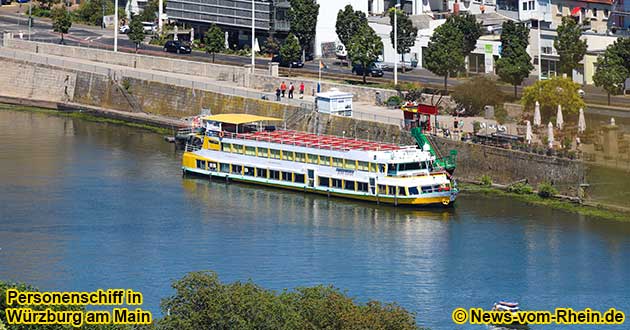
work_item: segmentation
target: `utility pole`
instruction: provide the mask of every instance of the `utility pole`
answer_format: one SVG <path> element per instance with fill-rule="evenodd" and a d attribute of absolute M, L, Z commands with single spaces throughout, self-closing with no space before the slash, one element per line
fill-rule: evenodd
<path fill-rule="evenodd" d="M 159 0 L 158 11 L 158 30 L 160 34 L 162 33 L 163 25 L 162 19 L 163 13 L 163 0 Z"/>
<path fill-rule="evenodd" d="M 537 20 L 538 26 L 537 36 L 538 40 L 538 79 L 539 81 L 542 80 L 542 59 L 541 32 L 541 23 L 540 16 L 538 22 Z M 540 7 L 537 3 L 538 9 Z M 540 11 L 540 9 L 539 9 L 539 13 Z"/>
<path fill-rule="evenodd" d="M 32 20 L 32 1 L 29 1 L 29 12 L 28 29 L 28 38 L 29 42 L 31 40 L 31 36 Z"/>
<path fill-rule="evenodd" d="M 102 1 L 102 18 L 101 29 L 104 29 L 105 27 L 105 1 Z"/>
<path fill-rule="evenodd" d="M 252 24 L 251 28 L 252 32 L 251 31 L 252 36 L 251 53 L 251 69 L 252 75 L 255 71 L 255 21 L 255 0 L 252 0 Z"/>
<path fill-rule="evenodd" d="M 118 31 L 119 27 L 118 10 L 118 0 L 115 0 L 115 5 L 114 12 L 115 10 L 114 17 L 114 52 L 117 52 L 118 50 Z"/>
<path fill-rule="evenodd" d="M 400 7 L 400 3 L 395 4 L 394 13 L 394 48 L 395 52 L 394 61 L 394 85 L 398 85 L 397 60 L 398 41 L 397 26 L 397 12 Z"/>

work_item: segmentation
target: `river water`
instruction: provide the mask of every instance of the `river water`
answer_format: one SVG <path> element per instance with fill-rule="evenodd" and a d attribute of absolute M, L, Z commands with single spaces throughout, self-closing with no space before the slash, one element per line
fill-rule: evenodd
<path fill-rule="evenodd" d="M 4 110 L 0 114 L 0 279 L 29 282 L 44 290 L 95 290 L 99 288 L 132 288 L 144 293 L 144 307 L 159 315 L 159 300 L 171 294 L 170 282 L 193 270 L 215 270 L 223 281 L 249 280 L 276 290 L 316 284 L 333 284 L 361 301 L 372 299 L 394 301 L 417 314 L 418 324 L 436 329 L 484 329 L 480 326 L 454 327 L 450 314 L 455 307 L 489 307 L 498 299 L 516 299 L 528 310 L 548 310 L 558 307 L 606 309 L 613 307 L 630 312 L 630 223 L 610 222 L 525 204 L 504 198 L 462 195 L 453 209 L 416 210 L 387 207 L 253 186 L 181 177 L 180 154 L 157 134 L 134 128 L 38 113 Z M 535 327 L 535 329 L 587 329 L 591 326 Z M 620 327 L 600 327 L 596 329 L 616 329 Z"/>

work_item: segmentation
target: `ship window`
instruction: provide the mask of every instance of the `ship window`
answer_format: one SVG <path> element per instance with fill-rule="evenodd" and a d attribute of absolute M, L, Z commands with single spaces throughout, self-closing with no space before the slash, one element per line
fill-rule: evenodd
<path fill-rule="evenodd" d="M 330 179 L 326 177 L 321 177 L 320 175 L 319 180 L 319 186 L 325 187 L 329 187 L 329 181 Z"/>
<path fill-rule="evenodd" d="M 270 179 L 279 180 L 280 176 L 280 172 L 276 170 L 269 170 L 269 177 Z"/>
<path fill-rule="evenodd" d="M 358 187 L 358 191 L 364 192 L 368 192 L 368 183 L 362 182 L 357 182 Z"/>
<path fill-rule="evenodd" d="M 358 161 L 358 170 L 364 171 L 368 171 L 369 169 L 369 164 L 368 162 Z"/>
<path fill-rule="evenodd" d="M 290 172 L 282 172 L 282 179 L 283 181 L 287 181 L 291 182 L 292 180 L 292 173 Z"/>
<path fill-rule="evenodd" d="M 242 168 L 242 166 L 240 165 L 232 165 L 232 173 L 237 174 L 241 174 Z"/>
<path fill-rule="evenodd" d="M 220 166 L 220 171 L 225 173 L 229 173 L 230 171 L 230 165 L 225 163 L 221 163 Z"/>
<path fill-rule="evenodd" d="M 306 163 L 306 158 L 304 153 L 300 153 L 296 152 L 295 155 L 295 161 L 304 163 L 305 161 Z"/>
<path fill-rule="evenodd" d="M 351 190 L 355 190 L 356 183 L 357 182 L 353 181 L 346 180 L 344 183 L 344 189 Z"/>
<path fill-rule="evenodd" d="M 379 184 L 378 186 L 378 190 L 379 194 L 387 194 L 387 187 L 388 186 Z"/>
<path fill-rule="evenodd" d="M 341 158 L 337 158 L 333 157 L 332 166 L 335 167 L 342 167 L 343 165 L 343 160 Z"/>
<path fill-rule="evenodd" d="M 332 187 L 335 188 L 340 188 L 341 190 L 342 186 L 342 181 L 341 179 L 337 179 L 333 178 L 332 181 Z"/>
<path fill-rule="evenodd" d="M 381 173 L 385 173 L 386 168 L 386 164 L 378 164 L 380 174 Z"/>
<path fill-rule="evenodd" d="M 221 150 L 226 152 L 230 152 L 231 148 L 231 144 L 227 143 L 222 143 L 221 146 Z"/>
<path fill-rule="evenodd" d="M 418 188 L 414 186 L 415 187 L 410 187 L 408 188 L 410 196 L 411 195 L 418 195 L 419 193 Z"/>
<path fill-rule="evenodd" d="M 299 183 L 304 183 L 305 179 L 305 178 L 304 174 L 296 174 L 298 173 L 294 174 L 294 182 Z"/>
<path fill-rule="evenodd" d="M 255 147 L 247 146 L 245 150 L 245 154 L 247 155 L 254 156 L 256 155 L 256 149 Z"/>
<path fill-rule="evenodd" d="M 280 152 L 279 150 L 271 149 L 269 150 L 270 158 L 275 159 L 280 159 Z"/>
<path fill-rule="evenodd" d="M 196 160 L 196 164 L 197 168 L 204 169 L 205 171 L 206 167 L 206 161 L 204 160 Z"/>
<path fill-rule="evenodd" d="M 282 159 L 285 160 L 293 161 L 294 160 L 294 156 L 292 151 L 282 151 Z"/>
<path fill-rule="evenodd" d="M 234 153 L 238 153 L 242 154 L 243 152 L 243 147 L 242 145 L 232 144 L 232 152 Z"/>
<path fill-rule="evenodd" d="M 395 175 L 397 172 L 397 168 L 396 164 L 388 164 L 387 174 L 391 175 Z"/>
<path fill-rule="evenodd" d="M 398 187 L 398 195 L 401 196 L 407 196 L 405 187 Z"/>
<path fill-rule="evenodd" d="M 208 169 L 212 171 L 216 171 L 217 167 L 217 163 L 212 162 L 208 162 Z"/>
<path fill-rule="evenodd" d="M 258 156 L 261 157 L 267 158 L 268 156 L 268 150 L 270 149 L 266 148 L 260 148 L 259 146 L 258 151 Z"/>
<path fill-rule="evenodd" d="M 308 157 L 307 162 L 313 164 L 318 164 L 318 155 L 310 154 L 308 154 Z"/>
<path fill-rule="evenodd" d="M 254 176 L 254 168 L 252 167 L 245 167 L 244 170 L 244 175 L 250 176 Z"/>
<path fill-rule="evenodd" d="M 377 168 L 377 164 L 375 163 L 370 163 L 370 171 L 373 172 L 378 172 Z"/>
<path fill-rule="evenodd" d="M 346 159 L 344 164 L 344 168 L 346 169 L 355 170 L 356 168 L 356 162 L 353 160 L 348 160 Z"/>
<path fill-rule="evenodd" d="M 388 194 L 393 196 L 394 195 L 396 194 L 396 187 L 394 186 L 388 186 Z"/>
<path fill-rule="evenodd" d="M 398 165 L 399 171 L 405 171 L 420 170 L 421 168 L 421 164 L 425 162 L 413 162 L 411 163 L 402 163 Z"/>
<path fill-rule="evenodd" d="M 266 169 L 258 168 L 256 170 L 256 175 L 257 177 L 266 178 L 267 176 L 267 171 Z"/>

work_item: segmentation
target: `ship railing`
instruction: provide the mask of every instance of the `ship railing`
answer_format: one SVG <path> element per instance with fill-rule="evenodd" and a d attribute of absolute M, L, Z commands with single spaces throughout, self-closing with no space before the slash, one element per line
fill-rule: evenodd
<path fill-rule="evenodd" d="M 192 152 L 200 150 L 203 147 L 200 145 L 195 145 L 187 143 L 185 147 L 185 151 L 188 152 Z"/>

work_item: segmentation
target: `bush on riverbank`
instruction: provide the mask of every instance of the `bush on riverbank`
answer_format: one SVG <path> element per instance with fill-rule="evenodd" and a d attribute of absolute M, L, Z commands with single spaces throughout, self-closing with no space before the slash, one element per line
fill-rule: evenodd
<path fill-rule="evenodd" d="M 538 185 L 538 195 L 543 198 L 548 198 L 553 197 L 558 194 L 558 191 L 548 182 L 543 182 Z"/>
<path fill-rule="evenodd" d="M 176 293 L 162 302 L 163 314 L 169 314 L 159 321 L 158 328 L 166 330 L 177 329 L 306 329 L 395 329 L 404 330 L 418 329 L 413 314 L 395 304 L 383 304 L 373 300 L 365 304 L 358 304 L 344 293 L 333 287 L 327 286 L 304 287 L 280 293 L 265 289 L 251 282 L 222 284 L 215 272 L 196 272 L 188 274 L 182 279 L 173 284 Z"/>
<path fill-rule="evenodd" d="M 482 175 L 480 179 L 480 182 L 482 186 L 488 186 L 486 187 L 492 186 L 492 182 L 493 184 L 491 177 L 488 175 Z"/>
<path fill-rule="evenodd" d="M 528 184 L 524 182 L 519 182 L 512 184 L 507 188 L 508 192 L 524 195 L 531 194 L 533 193 L 533 188 Z"/>

